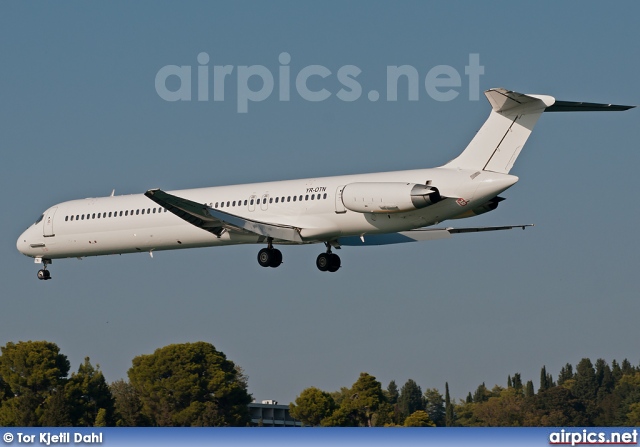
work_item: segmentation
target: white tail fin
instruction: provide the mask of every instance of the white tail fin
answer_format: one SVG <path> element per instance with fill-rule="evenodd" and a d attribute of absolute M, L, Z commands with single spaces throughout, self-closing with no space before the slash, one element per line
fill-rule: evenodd
<path fill-rule="evenodd" d="M 540 116 L 546 108 L 554 104 L 555 100 L 552 96 L 532 95 L 526 95 L 499 88 L 487 90 L 485 94 L 493 109 L 488 119 L 463 152 L 456 158 L 444 166 L 465 169 L 492 171 L 505 174 L 509 172 Z"/>
<path fill-rule="evenodd" d="M 488 119 L 469 144 L 459 156 L 445 165 L 445 167 L 475 170 L 483 170 L 507 174 L 511 169 L 522 148 L 526 142 L 542 112 L 597 111 L 624 111 L 636 106 L 577 102 L 557 101 L 552 96 L 540 95 L 527 95 L 500 88 L 486 90 L 485 94 L 493 109 Z"/>

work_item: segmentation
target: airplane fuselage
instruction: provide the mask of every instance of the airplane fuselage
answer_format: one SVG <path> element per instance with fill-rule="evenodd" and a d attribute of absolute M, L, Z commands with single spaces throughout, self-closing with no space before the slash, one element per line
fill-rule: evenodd
<path fill-rule="evenodd" d="M 303 243 L 318 243 L 336 239 L 342 236 L 365 236 L 369 234 L 389 233 L 429 226 L 457 216 L 484 203 L 517 182 L 517 177 L 507 174 L 440 168 L 340 176 L 214 187 L 172 191 L 174 195 L 249 219 L 277 223 L 299 228 Z M 92 256 L 264 242 L 265 238 L 259 235 L 224 232 L 220 237 L 192 225 L 161 207 L 142 194 L 76 200 L 60 203 L 46 210 L 41 220 L 26 230 L 17 241 L 17 249 L 29 257 L 49 259 Z M 445 199 L 428 207 L 407 212 L 369 213 L 354 212 L 347 209 L 341 191 L 347 185 L 365 182 L 427 184 L 434 185 Z M 276 244 L 289 244 L 293 242 L 275 240 Z"/>

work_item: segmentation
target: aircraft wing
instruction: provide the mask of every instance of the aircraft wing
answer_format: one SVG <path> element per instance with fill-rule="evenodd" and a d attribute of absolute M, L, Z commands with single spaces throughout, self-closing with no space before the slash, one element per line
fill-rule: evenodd
<path fill-rule="evenodd" d="M 256 235 L 294 242 L 302 243 L 299 229 L 291 226 L 262 222 L 244 218 L 212 208 L 206 205 L 169 194 L 159 189 L 151 189 L 146 192 L 145 196 L 162 206 L 175 215 L 192 224 L 219 237 L 225 230 L 240 233 Z"/>
<path fill-rule="evenodd" d="M 368 246 L 385 245 L 433 240 L 448 238 L 453 234 L 507 230 L 517 228 L 525 229 L 527 227 L 534 226 L 531 224 L 523 225 L 462 228 L 454 228 L 450 227 L 444 228 L 425 228 L 395 233 L 383 234 L 367 234 L 360 236 L 340 237 L 337 242 L 341 246 Z"/>

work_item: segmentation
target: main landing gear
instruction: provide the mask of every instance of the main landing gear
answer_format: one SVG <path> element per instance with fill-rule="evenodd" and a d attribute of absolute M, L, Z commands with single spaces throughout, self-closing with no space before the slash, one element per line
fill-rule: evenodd
<path fill-rule="evenodd" d="M 268 247 L 260 250 L 257 257 L 259 263 L 263 267 L 270 267 L 275 268 L 281 265 L 282 261 L 282 254 L 280 250 L 273 248 L 272 243 L 272 238 L 268 238 Z"/>
<path fill-rule="evenodd" d="M 316 264 L 317 268 L 322 271 L 336 272 L 341 266 L 341 261 L 339 256 L 331 252 L 331 246 L 329 243 L 325 243 L 327 247 L 327 253 L 322 253 L 317 257 Z"/>
<path fill-rule="evenodd" d="M 47 280 L 51 279 L 51 277 L 50 273 L 47 269 L 48 264 L 52 263 L 51 262 L 50 260 L 44 259 L 42 260 L 44 267 L 43 265 L 43 269 L 40 269 L 37 273 L 37 275 L 38 279 L 43 280 Z"/>
<path fill-rule="evenodd" d="M 257 257 L 258 263 L 263 267 L 270 267 L 275 268 L 281 265 L 282 261 L 282 252 L 272 246 L 273 238 L 267 238 L 268 247 L 260 250 Z M 341 266 L 341 262 L 340 257 L 332 252 L 330 243 L 325 243 L 327 251 L 318 255 L 316 262 L 317 268 L 321 271 L 336 272 Z"/>

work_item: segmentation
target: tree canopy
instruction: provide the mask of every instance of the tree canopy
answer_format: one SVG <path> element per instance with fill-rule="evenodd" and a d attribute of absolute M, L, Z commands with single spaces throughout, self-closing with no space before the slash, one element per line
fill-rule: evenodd
<path fill-rule="evenodd" d="M 153 354 L 134 357 L 132 368 L 128 372 L 130 382 L 136 391 L 142 404 L 142 414 L 155 426 L 245 426 L 250 420 L 247 406 L 251 401 L 251 397 L 247 392 L 245 379 L 237 370 L 234 363 L 212 345 L 204 342 L 175 344 L 157 349 Z"/>

